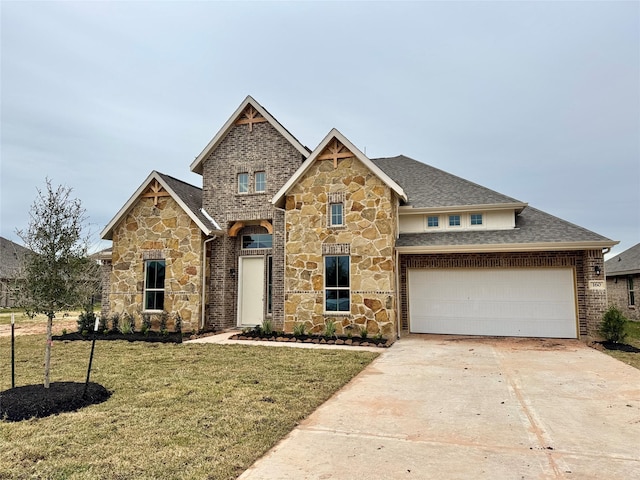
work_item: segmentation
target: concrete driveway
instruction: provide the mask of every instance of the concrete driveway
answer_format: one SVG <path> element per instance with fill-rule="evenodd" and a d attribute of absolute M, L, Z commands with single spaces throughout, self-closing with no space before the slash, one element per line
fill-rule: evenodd
<path fill-rule="evenodd" d="M 239 478 L 243 480 L 294 479 L 581 479 L 640 479 L 640 371 L 613 359 L 574 340 L 492 339 L 421 335 L 405 337 L 385 352 L 354 380 L 325 403 Z"/>

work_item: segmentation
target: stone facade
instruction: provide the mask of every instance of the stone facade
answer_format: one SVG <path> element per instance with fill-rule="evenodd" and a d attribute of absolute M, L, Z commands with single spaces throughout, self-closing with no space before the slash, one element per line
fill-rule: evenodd
<path fill-rule="evenodd" d="M 400 301 L 402 330 L 409 332 L 407 275 L 410 268 L 538 268 L 571 267 L 575 271 L 578 324 L 579 337 L 597 337 L 597 330 L 607 303 L 605 290 L 593 290 L 588 288 L 589 280 L 602 280 L 602 275 L 598 276 L 594 273 L 596 264 L 602 269 L 604 261 L 602 251 L 598 250 L 576 251 L 514 253 L 442 254 L 428 254 L 400 255 Z"/>
<path fill-rule="evenodd" d="M 309 331 L 316 333 L 323 331 L 327 321 L 336 321 L 338 333 L 347 333 L 351 328 L 356 335 L 363 326 L 372 334 L 380 333 L 387 337 L 394 336 L 396 329 L 395 268 L 394 253 L 397 219 L 397 199 L 389 187 L 355 157 L 341 159 L 335 168 L 332 160 L 317 160 L 292 188 L 286 198 L 285 293 L 285 331 L 292 331 L 296 324 L 304 323 Z M 350 311 L 343 314 L 325 313 L 324 298 L 324 255 L 350 255 Z M 328 208 L 332 198 L 342 200 L 344 208 L 344 226 L 333 227 L 329 225 Z"/>
<path fill-rule="evenodd" d="M 607 285 L 608 303 L 617 307 L 629 320 L 640 321 L 640 312 L 639 308 L 640 302 L 640 274 L 634 274 L 632 275 L 620 275 L 607 277 Z M 633 288 L 634 305 L 630 305 L 630 289 L 629 280 L 630 278 Z"/>
<path fill-rule="evenodd" d="M 203 234 L 199 228 L 172 197 L 162 197 L 155 206 L 153 198 L 139 198 L 130 211 L 114 228 L 113 239 L 112 266 L 110 280 L 109 312 L 122 315 L 126 313 L 141 321 L 145 268 L 145 260 L 164 259 L 166 263 L 164 309 L 170 315 L 169 328 L 172 328 L 175 314 L 179 313 L 182 319 L 182 331 L 198 330 L 201 308 L 201 266 Z"/>
<path fill-rule="evenodd" d="M 271 315 L 276 328 L 283 328 L 283 294 L 284 230 L 283 213 L 272 206 L 270 199 L 296 171 L 304 159 L 299 151 L 267 121 L 250 126 L 243 124 L 233 126 L 221 142 L 203 162 L 203 207 L 219 224 L 226 234 L 208 243 L 208 257 L 212 274 L 207 287 L 209 300 L 206 315 L 206 329 L 216 330 L 237 326 L 238 279 L 239 255 L 256 255 L 273 256 L 273 307 Z M 273 229 L 273 247 L 267 251 L 243 251 L 241 247 L 242 235 L 253 233 L 267 233 L 266 229 L 260 225 L 263 220 L 269 222 Z M 255 192 L 255 172 L 266 172 L 266 188 L 264 192 Z M 248 193 L 238 193 L 237 177 L 239 173 L 248 173 Z M 229 230 L 237 221 L 246 225 L 233 237 L 229 236 Z"/>

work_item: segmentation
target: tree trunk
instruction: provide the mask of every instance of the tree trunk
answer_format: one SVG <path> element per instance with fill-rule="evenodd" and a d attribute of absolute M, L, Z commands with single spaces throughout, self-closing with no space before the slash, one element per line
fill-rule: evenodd
<path fill-rule="evenodd" d="M 47 323 L 47 337 L 45 350 L 44 369 L 44 388 L 48 389 L 50 385 L 50 364 L 52 341 L 52 326 L 53 318 L 48 316 Z"/>

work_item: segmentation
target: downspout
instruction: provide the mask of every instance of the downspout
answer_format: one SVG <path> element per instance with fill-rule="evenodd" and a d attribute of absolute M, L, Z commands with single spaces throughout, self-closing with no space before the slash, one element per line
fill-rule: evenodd
<path fill-rule="evenodd" d="M 202 270 L 202 276 L 201 309 L 201 321 L 200 330 L 204 330 L 205 318 L 205 305 L 206 297 L 205 299 L 206 291 L 206 270 L 207 272 L 206 263 L 206 255 L 207 251 L 206 249 L 207 243 L 215 239 L 217 237 L 213 236 L 203 242 L 203 247 Z"/>

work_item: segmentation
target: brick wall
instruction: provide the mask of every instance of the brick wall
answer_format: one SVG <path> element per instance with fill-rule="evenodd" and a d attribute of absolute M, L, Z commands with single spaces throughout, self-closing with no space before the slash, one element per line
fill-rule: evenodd
<path fill-rule="evenodd" d="M 595 273 L 596 264 L 603 270 L 603 256 L 601 251 L 597 250 L 582 251 L 511 253 L 447 254 L 419 255 L 400 255 L 400 297 L 402 330 L 409 331 L 408 308 L 407 273 L 408 268 L 516 268 L 539 267 L 570 267 L 574 269 L 576 281 L 576 295 L 578 307 L 578 316 L 579 334 L 581 338 L 595 336 L 606 306 L 606 291 L 589 289 L 589 280 L 603 280 L 603 272 L 598 277 Z"/>
<path fill-rule="evenodd" d="M 272 206 L 270 201 L 273 196 L 296 171 L 304 159 L 299 151 L 293 146 L 268 122 L 254 124 L 251 130 L 248 125 L 235 125 L 218 146 L 203 162 L 203 206 L 226 232 L 235 222 L 242 221 L 246 225 L 233 239 L 225 235 L 210 242 L 208 299 L 205 329 L 217 330 L 233 327 L 237 324 L 237 302 L 238 256 L 252 254 L 273 255 L 273 307 L 272 319 L 276 328 L 283 328 L 283 259 L 284 225 L 283 214 Z M 268 252 L 240 252 L 241 235 L 249 233 L 266 233 L 265 228 L 257 226 L 261 220 L 267 220 L 273 225 L 273 248 Z M 254 174 L 259 171 L 266 172 L 267 183 L 265 193 L 255 193 Z M 240 195 L 237 191 L 237 173 L 249 173 L 249 193 Z"/>
<path fill-rule="evenodd" d="M 607 278 L 607 292 L 608 304 L 616 306 L 628 319 L 640 321 L 640 274 L 636 274 L 631 276 L 623 275 Z M 633 306 L 629 304 L 629 291 L 628 278 L 632 277 L 635 302 Z"/>

